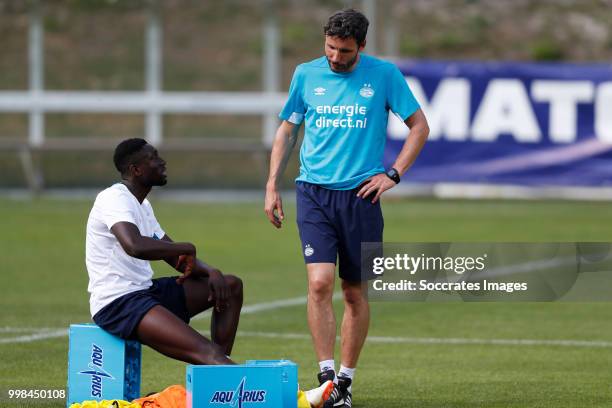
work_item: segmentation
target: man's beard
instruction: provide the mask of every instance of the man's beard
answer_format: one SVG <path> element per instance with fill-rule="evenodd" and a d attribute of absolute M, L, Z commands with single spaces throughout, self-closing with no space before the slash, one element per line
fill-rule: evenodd
<path fill-rule="evenodd" d="M 158 177 L 153 177 L 146 180 L 144 183 L 148 188 L 156 187 L 160 187 L 166 185 L 168 181 L 166 176 L 156 176 Z"/>
<path fill-rule="evenodd" d="M 345 64 L 332 64 L 329 60 L 329 58 L 327 58 L 328 64 L 331 70 L 335 72 L 346 72 L 350 70 L 354 65 L 356 62 L 359 55 L 357 53 L 354 58 L 346 63 Z"/>

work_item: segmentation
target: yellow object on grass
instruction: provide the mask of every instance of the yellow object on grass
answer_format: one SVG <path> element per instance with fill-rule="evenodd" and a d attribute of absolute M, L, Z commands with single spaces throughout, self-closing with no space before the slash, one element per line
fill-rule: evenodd
<path fill-rule="evenodd" d="M 175 385 L 167 388 L 162 392 L 138 399 L 131 403 L 127 401 L 120 400 L 86 401 L 71 404 L 69 408 L 185 408 L 185 388 L 179 385 Z M 312 408 L 304 391 L 298 390 L 297 408 Z"/>
<path fill-rule="evenodd" d="M 121 400 L 106 400 L 98 401 L 92 400 L 88 400 L 81 403 L 74 403 L 70 405 L 70 408 L 141 408 L 140 404 L 135 402 L 131 403 L 127 401 Z"/>
<path fill-rule="evenodd" d="M 301 390 L 298 390 L 297 408 L 311 408 L 311 406 L 306 396 L 306 393 Z"/>

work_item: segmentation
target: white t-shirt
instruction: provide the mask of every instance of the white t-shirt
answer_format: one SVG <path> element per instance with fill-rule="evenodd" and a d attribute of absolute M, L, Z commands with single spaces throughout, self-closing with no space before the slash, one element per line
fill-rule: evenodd
<path fill-rule="evenodd" d="M 130 256 L 124 251 L 116 237 L 110 230 L 113 225 L 119 222 L 128 222 L 137 226 L 142 236 L 160 239 L 165 235 L 154 215 L 153 208 L 146 198 L 141 205 L 136 198 L 124 184 L 118 183 L 104 190 L 98 194 L 88 218 L 86 236 L 86 264 L 89 276 L 90 310 L 92 317 L 102 308 L 119 297 L 128 293 L 149 288 L 152 284 L 153 271 L 149 261 L 135 258 Z"/>

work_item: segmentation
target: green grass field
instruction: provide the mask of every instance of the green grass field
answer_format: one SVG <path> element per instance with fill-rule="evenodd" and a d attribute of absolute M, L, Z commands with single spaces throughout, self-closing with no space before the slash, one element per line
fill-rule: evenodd
<path fill-rule="evenodd" d="M 389 344 L 369 340 L 362 353 L 354 387 L 355 407 L 483 408 L 568 407 L 612 407 L 612 347 L 577 346 L 422 343 L 411 341 Z M 84 256 L 85 223 L 91 203 L 83 201 L 59 201 L 46 199 L 31 201 L 0 200 L 2 234 L 0 238 L 0 311 L 0 407 L 61 407 L 65 401 L 17 401 L 8 399 L 8 389 L 64 389 L 66 385 L 67 336 L 24 342 L 11 339 L 39 332 L 41 328 L 62 329 L 75 322 L 89 322 L 87 284 Z M 307 287 L 295 223 L 295 208 L 287 203 L 287 222 L 281 231 L 275 230 L 264 217 L 261 204 L 180 204 L 153 201 L 158 219 L 173 239 L 193 241 L 199 248 L 199 256 L 226 272 L 240 275 L 245 283 L 245 305 L 304 296 Z M 385 201 L 385 241 L 612 241 L 612 214 L 609 203 L 494 201 L 442 201 L 418 200 Z M 598 303 L 374 303 L 370 336 L 412 338 L 514 339 L 612 341 L 610 304 Z M 305 305 L 299 305 L 243 315 L 233 356 L 236 360 L 289 358 L 300 364 L 300 383 L 305 389 L 314 386 L 317 366 L 305 321 Z M 185 366 L 144 348 L 141 393 L 160 390 L 171 384 L 184 384 Z M 155 264 L 157 277 L 173 273 L 166 265 Z M 205 318 L 193 322 L 195 328 L 207 332 L 209 320 Z M 336 301 L 338 313 L 343 305 Z"/>

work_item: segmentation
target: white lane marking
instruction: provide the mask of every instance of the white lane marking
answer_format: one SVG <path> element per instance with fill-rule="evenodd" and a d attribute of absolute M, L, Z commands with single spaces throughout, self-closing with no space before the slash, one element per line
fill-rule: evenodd
<path fill-rule="evenodd" d="M 0 339 L 0 344 L 24 343 L 39 340 L 67 336 L 67 329 L 47 328 L 10 327 L 9 327 L 0 327 L 0 333 L 33 333 L 33 334 L 15 337 Z M 253 314 L 265 311 L 289 307 L 302 305 L 306 304 L 307 296 L 298 297 L 254 304 L 243 307 L 240 315 Z M 192 320 L 199 320 L 205 318 L 210 317 L 211 313 L 209 310 L 193 318 Z M 341 297 L 341 293 L 335 293 L 332 299 L 336 300 Z"/>
<path fill-rule="evenodd" d="M 446 344 L 467 345 L 471 344 L 484 345 L 509 345 L 532 346 L 596 347 L 603 348 L 612 348 L 612 342 L 606 341 L 564 340 L 508 339 L 449 338 L 424 338 L 404 337 L 368 336 L 367 341 L 372 343 L 399 344 Z M 29 335 L 0 339 L 0 344 L 24 343 L 60 337 L 68 336 L 68 329 L 46 328 L 9 327 L 0 327 L 0 333 L 34 333 Z M 307 296 L 292 298 L 254 304 L 243 307 L 241 315 L 253 314 L 265 311 L 301 305 L 306 304 Z M 310 334 L 288 333 L 275 333 L 261 332 L 239 331 L 237 336 L 305 340 L 311 340 Z M 197 316 L 192 321 L 210 317 L 210 310 Z M 341 299 L 341 293 L 334 293 L 333 300 Z"/>
<path fill-rule="evenodd" d="M 606 341 L 571 340 L 551 339 L 492 339 L 470 338 L 429 338 L 407 337 L 369 336 L 366 341 L 370 343 L 393 344 L 418 344 L 433 345 L 437 344 L 444 345 L 496 345 L 519 346 L 551 346 L 574 347 L 597 348 L 612 348 L 612 342 Z M 64 337 L 68 335 L 68 329 L 58 329 L 51 331 L 45 330 L 35 334 L 10 338 L 0 339 L 0 344 L 24 343 L 53 338 Z M 311 340 L 310 334 L 294 333 L 257 332 L 247 331 L 238 331 L 238 337 L 252 337 L 276 339 Z"/>
<path fill-rule="evenodd" d="M 68 329 L 56 329 L 52 331 L 45 330 L 35 334 L 0 339 L 0 344 L 24 343 L 47 339 L 60 337 L 64 337 L 68 335 Z"/>
<path fill-rule="evenodd" d="M 241 315 L 253 314 L 265 311 L 296 306 L 305 305 L 307 301 L 307 296 L 302 296 L 298 297 L 260 303 L 244 306 L 241 311 Z M 210 317 L 212 311 L 208 310 L 194 317 L 192 321 Z M 333 300 L 337 300 L 341 298 L 341 293 L 337 292 L 333 296 Z"/>
<path fill-rule="evenodd" d="M 608 341 L 561 340 L 551 339 L 491 339 L 469 338 L 428 338 L 406 337 L 368 336 L 366 342 L 374 343 L 393 344 L 440 344 L 444 345 L 448 344 L 459 345 L 499 345 L 522 346 L 553 346 L 578 347 L 611 348 L 612 342 Z M 273 333 L 261 332 L 239 331 L 237 337 L 254 337 L 278 339 L 311 340 L 310 334 L 286 333 Z M 336 338 L 340 341 L 340 336 Z"/>
<path fill-rule="evenodd" d="M 24 343 L 52 338 L 67 336 L 67 329 L 47 328 L 8 327 L 0 327 L 0 333 L 33 333 L 33 334 L 15 337 L 0 339 L 0 344 Z M 307 298 L 306 296 L 292 298 L 260 303 L 244 306 L 240 315 L 253 314 L 265 311 L 289 307 L 302 305 L 306 304 Z M 210 310 L 196 316 L 192 320 L 198 320 L 211 317 Z M 341 297 L 341 293 L 335 293 L 332 299 L 336 300 Z"/>
<path fill-rule="evenodd" d="M 30 327 L 10 327 L 6 326 L 4 327 L 0 327 L 0 333 L 36 333 L 46 331 L 50 331 L 59 330 L 56 328 L 52 328 Z"/>

